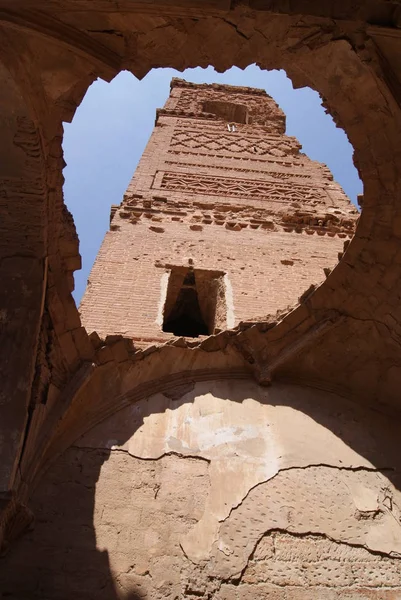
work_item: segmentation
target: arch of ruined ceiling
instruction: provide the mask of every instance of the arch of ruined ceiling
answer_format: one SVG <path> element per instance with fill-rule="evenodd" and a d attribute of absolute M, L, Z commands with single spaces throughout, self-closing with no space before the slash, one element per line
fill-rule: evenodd
<path fill-rule="evenodd" d="M 160 375 L 157 366 L 179 364 L 172 371 L 193 377 L 219 365 L 219 373 L 252 372 L 262 385 L 279 379 L 332 391 L 398 416 L 401 375 L 400 329 L 401 311 L 401 182 L 399 173 L 401 128 L 401 79 L 399 17 L 396 4 L 379 0 L 370 4 L 343 2 L 340 10 L 335 2 L 302 2 L 302 11 L 297 11 L 297 0 L 286 14 L 281 7 L 253 0 L 241 3 L 227 0 L 152 2 L 122 0 L 117 7 L 106 0 L 36 2 L 33 10 L 24 2 L 0 0 L 1 89 L 1 194 L 2 220 L 1 257 L 2 297 L 1 362 L 4 369 L 0 413 L 3 466 L 0 475 L 1 525 L 6 538 L 13 538 L 30 491 L 30 483 L 58 449 L 69 443 L 68 423 L 82 433 L 93 421 L 85 420 L 86 413 L 97 414 L 93 394 L 105 371 L 109 373 L 110 406 L 102 413 L 103 418 L 118 407 L 113 400 L 141 385 L 144 393 Z M 214 65 L 219 71 L 256 62 L 264 69 L 284 68 L 296 86 L 309 86 L 319 91 L 338 125 L 344 128 L 355 150 L 355 161 L 364 184 L 363 212 L 356 233 L 342 260 L 321 286 L 303 295 L 298 306 L 284 316 L 244 325 L 189 347 L 184 341 L 135 353 L 128 341 L 113 339 L 102 341 L 83 330 L 72 296 L 72 272 L 79 267 L 78 242 L 73 223 L 62 200 L 62 120 L 70 120 L 91 82 L 98 76 L 110 80 L 123 68 L 142 78 L 152 67 L 185 67 Z"/>

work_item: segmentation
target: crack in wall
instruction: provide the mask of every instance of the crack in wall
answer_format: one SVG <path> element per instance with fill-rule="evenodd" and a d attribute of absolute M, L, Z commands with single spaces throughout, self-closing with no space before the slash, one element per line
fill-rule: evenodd
<path fill-rule="evenodd" d="M 123 448 L 119 448 L 113 447 L 109 449 L 111 453 L 122 453 L 127 455 L 134 459 L 149 462 L 156 462 L 161 460 L 166 457 L 171 456 L 175 456 L 179 458 L 187 459 L 194 459 L 203 461 L 210 464 L 212 460 L 202 456 L 190 454 L 182 454 L 178 452 L 174 451 L 166 452 L 159 456 L 155 457 L 143 457 L 133 454 Z M 108 449 L 103 447 L 93 448 L 94 447 L 76 446 L 70 446 L 73 448 L 81 450 L 90 451 L 107 451 Z"/>
<path fill-rule="evenodd" d="M 301 539 L 317 538 L 329 541 L 339 546 L 345 546 L 351 548 L 361 549 L 373 556 L 377 556 L 381 558 L 392 559 L 399 561 L 401 560 L 401 555 L 396 553 L 387 553 L 371 549 L 363 544 L 353 543 L 337 539 L 327 534 L 317 531 L 312 530 L 304 532 L 299 532 L 286 528 L 275 527 L 267 530 L 256 540 L 243 568 L 238 574 L 231 575 L 227 577 L 215 578 L 222 583 L 238 586 L 242 584 L 244 576 L 251 563 L 254 559 L 257 548 L 262 539 L 271 535 L 277 534 L 281 534 Z M 340 587 L 350 588 L 360 588 L 360 584 L 350 585 L 347 583 Z M 273 584 L 278 587 L 288 587 L 288 583 L 278 583 L 277 581 Z M 325 584 L 319 581 L 319 587 L 333 588 L 333 585 Z M 252 586 L 266 583 L 265 581 L 261 582 L 256 582 L 252 581 Z M 340 561 L 333 556 L 330 560 L 335 560 Z M 274 545 L 274 554 L 276 553 L 276 549 Z M 298 587 L 304 588 L 304 585 Z M 377 585 L 374 587 L 382 587 Z"/>
<path fill-rule="evenodd" d="M 354 543 L 337 539 L 327 534 L 317 531 L 297 532 L 287 528 L 282 528 L 276 527 L 265 531 L 265 533 L 260 536 L 255 544 L 253 549 L 248 559 L 248 564 L 251 559 L 252 561 L 256 549 L 261 540 L 268 535 L 276 533 L 286 534 L 298 538 L 303 539 L 301 538 L 315 537 L 327 540 L 339 546 L 344 546 L 363 549 L 372 555 L 388 558 L 393 558 L 397 560 L 401 560 L 401 554 L 395 553 L 387 553 L 376 550 L 373 550 L 363 544 Z M 246 567 L 244 569 L 245 572 Z"/>
<path fill-rule="evenodd" d="M 312 463 L 304 466 L 298 466 L 284 467 L 280 469 L 271 477 L 259 482 L 250 488 L 247 493 L 242 499 L 241 502 L 231 508 L 230 513 L 223 519 L 219 522 L 224 522 L 230 517 L 232 512 L 242 504 L 253 490 L 266 483 L 270 482 L 282 473 L 282 472 L 298 470 L 305 470 L 311 468 L 327 468 L 342 471 L 361 472 L 359 471 L 378 473 L 389 471 L 393 472 L 395 469 L 391 467 L 380 467 L 380 468 L 361 466 L 353 467 L 339 466 L 322 463 Z"/>
<path fill-rule="evenodd" d="M 307 465 L 284 467 L 278 470 L 276 474 L 269 478 L 264 480 L 249 488 L 247 492 L 239 502 L 231 507 L 229 512 L 226 517 L 217 519 L 217 523 L 221 524 L 229 520 L 235 510 L 248 498 L 252 491 L 264 484 L 270 482 L 283 472 L 292 471 L 303 471 L 314 468 L 321 468 L 339 471 L 356 473 L 361 472 L 382 474 L 396 471 L 393 467 L 384 466 L 378 467 L 372 467 L 359 465 L 353 466 L 337 466 L 326 463 L 311 463 Z M 310 535 L 322 536 L 339 544 L 345 544 L 351 546 L 364 548 L 373 554 L 401 558 L 398 553 L 370 549 L 366 544 L 360 544 L 342 540 L 321 532 L 312 530 L 305 532 L 292 531 L 290 526 L 288 529 L 284 529 L 276 528 L 268 530 L 258 537 L 250 554 L 250 558 L 261 538 L 271 531 L 281 531 L 293 534 L 303 538 Z M 180 459 L 194 459 L 203 461 L 210 465 L 213 461 L 203 456 L 191 454 L 184 454 L 173 451 L 164 453 L 156 458 L 144 457 L 132 454 L 126 449 L 114 447 L 110 449 L 110 453 L 119 453 L 127 455 L 136 460 L 147 462 L 157 462 L 168 456 L 174 456 Z M 389 495 L 383 488 L 382 495 L 390 497 L 390 501 L 383 505 L 386 510 L 390 515 L 396 506 L 391 494 Z M 360 518 L 373 518 L 373 511 L 367 510 L 368 511 L 359 510 Z M 194 564 L 198 563 L 192 560 L 185 549 L 184 544 L 180 543 L 181 549 L 186 558 Z M 74 447 L 87 451 L 104 451 L 104 448 Z M 384 512 L 378 507 L 374 516 L 378 513 Z M 220 531 L 220 524 L 217 530 Z M 220 552 L 224 551 L 219 548 Z"/>
<path fill-rule="evenodd" d="M 174 556 L 188 569 L 225 579 L 240 577 L 260 539 L 275 527 L 304 537 L 314 534 L 391 558 L 401 556 L 401 532 L 395 524 L 399 494 L 391 483 L 397 465 L 387 453 L 387 448 L 361 445 L 360 430 L 365 423 L 354 406 L 338 404 L 334 410 L 331 397 L 322 409 L 326 419 L 320 418 L 322 412 L 310 411 L 315 392 L 296 387 L 296 404 L 289 401 L 283 405 L 274 399 L 283 397 L 279 386 L 273 390 L 262 390 L 253 381 L 229 384 L 223 382 L 191 384 L 191 394 L 173 405 L 162 395 L 154 401 L 149 397 L 145 409 L 127 408 L 77 443 L 77 448 L 106 452 L 105 462 L 114 453 L 115 461 L 99 476 L 103 483 L 96 492 L 99 503 L 103 489 L 107 489 L 109 476 L 115 479 L 114 465 L 120 473 L 136 470 L 141 481 L 147 481 L 157 462 L 161 468 L 148 484 L 126 491 L 137 509 L 145 512 L 141 524 L 154 522 L 148 516 L 147 499 L 157 499 L 157 503 L 148 508 L 158 512 L 162 521 L 169 515 L 180 524 L 184 517 L 186 529 L 176 528 Z M 201 488 L 194 487 L 194 500 L 182 500 L 188 496 L 180 492 L 180 473 L 190 473 L 201 470 L 203 478 Z M 180 398 L 185 389 L 173 389 L 168 397 Z M 203 460 L 207 465 L 185 463 L 184 458 Z M 196 503 L 196 517 L 189 519 L 191 501 Z M 358 429 L 347 430 L 351 413 Z M 121 457 L 127 454 L 141 463 L 130 463 Z M 374 437 L 370 421 L 365 435 Z M 113 513 L 109 511 L 109 524 L 113 522 Z M 273 568 L 282 569 L 282 561 Z"/>

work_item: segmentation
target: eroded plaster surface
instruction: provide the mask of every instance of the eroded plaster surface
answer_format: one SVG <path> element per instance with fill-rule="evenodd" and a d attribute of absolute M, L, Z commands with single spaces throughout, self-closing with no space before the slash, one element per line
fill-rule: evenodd
<path fill-rule="evenodd" d="M 81 438 L 77 444 L 80 448 L 108 449 L 111 456 L 130 456 L 151 469 L 162 460 L 164 476 L 162 486 L 173 486 L 168 465 L 190 463 L 200 469 L 207 484 L 203 489 L 202 508 L 192 526 L 177 537 L 182 560 L 187 559 L 204 573 L 222 580 L 240 577 L 261 538 L 269 532 L 280 531 L 298 535 L 317 535 L 376 553 L 396 557 L 401 556 L 401 530 L 399 519 L 400 493 L 391 481 L 396 467 L 391 452 L 396 443 L 397 430 L 383 417 L 364 411 L 338 397 L 306 388 L 281 385 L 263 389 L 250 381 L 198 383 L 179 398 L 157 394 L 119 412 Z M 102 547 L 107 547 L 107 535 L 103 535 L 101 513 L 110 474 L 110 463 L 106 462 L 100 473 L 99 486 L 96 496 L 95 526 L 100 526 L 98 541 Z M 168 505 L 159 507 L 161 511 L 174 512 L 175 497 L 169 494 Z M 124 457 L 125 471 L 120 477 L 130 477 L 129 460 Z M 198 487 L 195 482 L 188 494 L 198 498 Z M 111 562 L 118 571 L 118 559 L 110 552 Z M 157 548 L 159 541 L 153 540 L 150 546 Z"/>
<path fill-rule="evenodd" d="M 394 600 L 401 591 L 401 544 L 398 439 L 398 425 L 386 416 L 359 406 L 336 395 L 294 385 L 276 384 L 266 389 L 247 379 L 195 382 L 190 380 L 128 405 L 88 431 L 55 462 L 36 491 L 32 506 L 37 517 L 35 528 L 21 539 L 6 557 L 0 586 L 5 590 L 28 590 L 32 597 L 66 598 L 82 592 L 82 586 L 102 600 L 173 599 L 183 597 L 221 600 L 267 598 L 290 600 L 348 598 Z M 29 574 L 23 586 L 17 572 L 22 563 Z"/>

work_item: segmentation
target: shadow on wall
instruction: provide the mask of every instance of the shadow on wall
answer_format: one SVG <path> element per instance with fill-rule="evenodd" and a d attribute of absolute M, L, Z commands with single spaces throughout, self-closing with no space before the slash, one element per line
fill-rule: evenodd
<path fill-rule="evenodd" d="M 35 516 L 34 527 L 14 544 L 7 555 L 0 560 L 0 598 L 20 600 L 109 600 L 143 600 L 147 595 L 137 586 L 129 583 L 129 557 L 127 557 L 127 579 L 123 582 L 114 582 L 110 567 L 108 550 L 97 548 L 94 526 L 95 497 L 96 485 L 102 465 L 109 457 L 110 452 L 105 450 L 87 451 L 70 447 L 47 473 L 35 494 L 32 505 Z M 110 537 L 117 537 L 121 533 L 110 524 Z"/>
<path fill-rule="evenodd" d="M 307 388 L 277 384 L 266 390 L 245 379 L 215 382 L 187 383 L 165 394 L 156 394 L 119 411 L 84 435 L 53 464 L 37 489 L 32 505 L 36 518 L 35 528 L 16 542 L 1 562 L 0 587 L 3 597 L 17 600 L 127 600 L 175 598 L 174 593 L 187 595 L 191 572 L 183 547 L 188 553 L 198 551 L 199 525 L 211 514 L 219 515 L 221 494 L 215 494 L 222 472 L 227 471 L 232 487 L 226 485 L 227 518 L 221 520 L 221 528 L 233 517 L 237 528 L 255 512 L 252 503 L 244 520 L 239 510 L 243 500 L 251 503 L 253 493 L 260 491 L 268 513 L 274 503 L 270 482 L 276 482 L 280 493 L 279 473 L 289 477 L 298 470 L 297 493 L 301 502 L 303 493 L 306 505 L 315 502 L 303 482 L 309 467 L 329 470 L 339 479 L 322 480 L 334 505 L 342 502 L 337 484 L 343 476 L 356 485 L 370 485 L 372 478 L 381 477 L 400 489 L 400 459 L 397 450 L 398 430 L 387 418 L 334 395 Z M 351 514 L 349 528 L 344 517 L 343 532 L 348 536 L 354 526 L 357 535 L 368 527 L 382 527 L 386 524 L 375 515 L 363 514 L 360 518 Z M 211 550 L 209 565 L 218 575 L 221 563 L 232 559 L 221 552 L 215 558 Z M 319 499 L 319 475 L 313 482 L 315 496 Z M 278 511 L 284 512 L 285 498 L 277 500 Z M 337 527 L 335 515 L 330 514 L 330 527 Z M 351 543 L 365 544 L 364 540 L 356 538 Z M 311 525 L 305 512 L 305 527 Z M 211 469 L 219 461 L 223 468 Z M 210 518 L 206 527 L 214 527 Z M 289 491 L 282 487 L 283 496 Z"/>

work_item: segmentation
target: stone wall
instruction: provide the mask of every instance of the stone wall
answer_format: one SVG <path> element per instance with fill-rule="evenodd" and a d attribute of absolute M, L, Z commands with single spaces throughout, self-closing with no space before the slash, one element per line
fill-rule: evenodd
<path fill-rule="evenodd" d="M 373 425 L 378 437 L 365 433 L 374 468 L 395 468 L 383 474 L 398 489 L 397 447 L 391 449 L 392 460 L 376 459 L 391 437 L 388 431 L 400 423 L 401 340 L 401 215 L 400 211 L 401 67 L 400 11 L 397 2 L 378 0 L 370 2 L 294 0 L 290 3 L 226 0 L 151 2 L 136 1 L 78 0 L 74 2 L 37 0 L 34 11 L 25 3 L 0 0 L 2 162 L 1 167 L 2 278 L 1 303 L 2 392 L 1 401 L 2 478 L 0 492 L 0 544 L 10 552 L 1 563 L 2 591 L 6 597 L 30 598 L 75 597 L 115 597 L 107 551 L 96 550 L 93 523 L 95 483 L 110 452 L 75 450 L 76 440 L 98 422 L 150 393 L 170 390 L 178 380 L 250 376 L 273 387 L 290 382 L 339 393 L 331 398 L 336 411 L 342 397 L 352 398 L 364 413 L 374 409 Z M 176 340 L 141 351 L 126 339 L 90 337 L 82 326 L 72 296 L 72 271 L 80 266 L 75 229 L 62 201 L 62 123 L 71 120 L 90 83 L 99 76 L 109 81 L 123 68 L 142 78 L 153 66 L 181 68 L 212 65 L 221 72 L 235 65 L 240 68 L 256 63 L 263 69 L 285 69 L 296 87 L 309 86 L 319 92 L 336 123 L 344 128 L 355 151 L 354 160 L 364 184 L 363 211 L 355 233 L 340 262 L 319 287 L 302 296 L 290 312 L 192 342 Z M 375 587 L 358 588 L 351 577 L 351 590 L 320 587 L 316 597 L 387 598 L 400 596 L 386 572 Z M 381 526 L 382 513 L 397 505 L 393 497 L 381 496 L 378 520 L 361 518 L 351 528 L 355 540 L 365 538 L 363 549 L 377 561 L 382 554 L 359 528 L 366 523 Z M 283 533 L 270 524 L 263 535 L 320 538 L 310 527 L 316 515 L 325 515 L 326 498 L 302 531 L 298 520 Z M 32 517 L 30 507 L 36 515 L 36 530 L 14 543 Z M 352 435 L 361 419 L 342 425 L 336 436 Z M 336 484 L 330 488 L 338 505 L 350 506 Z M 245 582 L 233 587 L 231 580 L 223 583 L 234 596 L 246 591 Z M 279 587 L 278 597 L 302 595 L 304 590 Z M 384 534 L 391 553 L 399 519 L 394 517 L 395 528 Z M 76 465 L 72 471 L 73 492 L 66 492 L 69 461 Z M 74 529 L 75 506 L 87 523 Z M 381 428 L 381 413 L 391 415 L 392 423 Z M 54 469 L 40 487 L 41 478 L 52 463 Z M 263 593 L 263 583 L 256 584 L 251 594 Z M 354 544 L 342 531 L 340 544 Z M 196 574 L 189 589 L 201 589 Z M 333 536 L 319 523 L 320 535 Z M 355 468 L 354 478 L 367 467 Z M 120 592 L 133 598 L 139 592 Z M 317 442 L 313 456 L 320 456 Z M 247 569 L 254 563 L 250 553 Z"/>
<path fill-rule="evenodd" d="M 37 489 L 32 505 L 36 515 L 36 527 L 13 546 L 6 558 L 0 582 L 5 597 L 21 600 L 42 599 L 154 599 L 199 598 L 221 600 L 269 599 L 358 600 L 395 600 L 401 593 L 401 529 L 399 521 L 401 502 L 398 484 L 397 429 L 390 420 L 330 394 L 288 385 L 261 388 L 249 380 L 203 382 L 195 384 L 190 381 L 167 393 L 150 396 L 119 411 L 84 435 L 55 462 Z"/>

